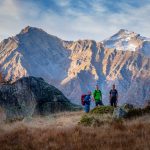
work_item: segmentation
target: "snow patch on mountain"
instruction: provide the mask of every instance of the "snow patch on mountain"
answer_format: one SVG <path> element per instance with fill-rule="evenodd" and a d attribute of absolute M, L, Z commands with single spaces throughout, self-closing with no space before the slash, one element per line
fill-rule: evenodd
<path fill-rule="evenodd" d="M 150 50 L 148 51 L 147 49 L 149 46 L 150 39 L 145 37 L 142 37 L 141 35 L 134 32 L 129 31 L 127 30 L 121 29 L 120 31 L 109 38 L 101 42 L 105 45 L 103 46 L 110 49 L 122 50 L 125 51 L 129 50 L 127 51 L 136 51 L 140 50 L 141 51 L 146 55 L 150 56 Z M 148 42 L 148 46 L 144 47 L 145 42 Z"/>

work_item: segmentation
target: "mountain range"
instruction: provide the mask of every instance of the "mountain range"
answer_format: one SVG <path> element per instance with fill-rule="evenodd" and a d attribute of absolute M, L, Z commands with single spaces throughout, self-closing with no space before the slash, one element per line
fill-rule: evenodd
<path fill-rule="evenodd" d="M 142 36 L 134 32 L 123 29 L 120 30 L 115 34 L 109 38 L 99 42 L 91 40 L 66 41 L 47 33 L 41 29 L 33 27 L 27 26 L 17 35 L 3 40 L 0 44 L 0 71 L 2 74 L 2 78 L 7 81 L 14 82 L 22 77 L 30 76 L 41 77 L 46 81 L 60 90 L 74 103 L 79 104 L 81 94 L 87 92 L 87 90 L 94 90 L 96 84 L 99 85 L 103 95 L 103 101 L 106 105 L 109 101 L 109 92 L 111 87 L 114 82 L 119 93 L 119 103 L 121 104 L 127 102 L 136 105 L 143 105 L 145 101 L 150 100 L 150 39 Z"/>

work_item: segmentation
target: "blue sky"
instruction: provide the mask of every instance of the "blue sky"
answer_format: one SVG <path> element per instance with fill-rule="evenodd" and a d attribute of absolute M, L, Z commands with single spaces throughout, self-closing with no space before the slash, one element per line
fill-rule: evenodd
<path fill-rule="evenodd" d="M 20 30 L 26 26 L 33 26 L 41 28 L 49 33 L 57 36 L 65 40 L 91 39 L 98 41 L 100 41 L 110 36 L 115 33 L 122 28 L 137 32 L 146 37 L 150 37 L 150 0 L 0 0 L 0 40 L 16 34 L 20 32 Z"/>

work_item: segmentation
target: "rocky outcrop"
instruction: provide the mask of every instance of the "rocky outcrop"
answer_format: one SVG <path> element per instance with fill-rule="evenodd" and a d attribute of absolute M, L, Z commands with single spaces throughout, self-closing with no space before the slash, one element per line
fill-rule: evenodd
<path fill-rule="evenodd" d="M 42 78 L 28 77 L 24 77 L 11 84 L 4 84 L 0 86 L 0 104 L 5 110 L 7 118 L 14 118 L 18 117 L 18 118 L 22 117 L 22 118 L 36 114 L 40 114 L 41 115 L 58 112 L 63 111 L 67 111 L 74 110 L 79 108 L 78 106 L 74 105 L 64 96 L 62 92 L 61 92 L 53 86 L 45 82 Z"/>
<path fill-rule="evenodd" d="M 118 108 L 115 108 L 113 114 L 113 118 L 116 118 L 117 119 L 125 117 L 125 116 L 127 113 L 125 110 L 120 107 L 116 107 Z"/>

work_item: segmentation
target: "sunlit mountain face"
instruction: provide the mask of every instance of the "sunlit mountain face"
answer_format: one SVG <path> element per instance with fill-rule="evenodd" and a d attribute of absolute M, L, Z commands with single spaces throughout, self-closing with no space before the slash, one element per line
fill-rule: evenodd
<path fill-rule="evenodd" d="M 92 40 L 65 41 L 55 36 L 51 35 L 40 29 L 28 26 L 15 36 L 4 40 L 0 44 L 0 70 L 2 74 L 2 78 L 7 81 L 13 82 L 22 77 L 27 76 L 43 77 L 46 81 L 60 89 L 72 102 L 79 104 L 81 94 L 87 92 L 87 90 L 93 90 L 96 84 L 99 84 L 103 94 L 103 100 L 106 105 L 109 101 L 109 90 L 114 82 L 119 93 L 119 104 L 127 102 L 137 105 L 142 105 L 145 101 L 150 99 L 150 39 L 142 36 L 134 32 L 122 29 L 111 37 L 100 42 Z"/>

